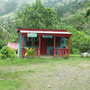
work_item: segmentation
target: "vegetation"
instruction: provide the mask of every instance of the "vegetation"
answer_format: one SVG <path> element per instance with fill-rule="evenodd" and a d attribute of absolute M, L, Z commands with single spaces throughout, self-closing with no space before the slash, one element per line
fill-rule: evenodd
<path fill-rule="evenodd" d="M 37 0 L 36 3 L 31 6 L 29 5 L 26 6 L 25 9 L 19 12 L 18 11 L 17 18 L 17 25 L 18 27 L 29 28 L 33 29 L 37 28 L 38 29 L 43 29 L 41 28 L 46 29 L 54 29 L 55 28 L 55 24 L 56 26 L 58 22 L 57 21 L 56 15 L 54 11 L 50 8 L 46 8 L 41 4 L 40 0 Z"/>
<path fill-rule="evenodd" d="M 11 58 L 15 58 L 16 56 L 16 51 L 11 49 L 10 47 L 5 46 L 1 49 L 0 54 L 1 59 Z"/>
<path fill-rule="evenodd" d="M 29 58 L 32 58 L 30 57 L 34 56 L 34 51 L 35 49 L 34 48 L 30 48 L 30 49 L 26 47 L 26 49 L 25 47 L 26 51 L 25 56 Z"/>
<path fill-rule="evenodd" d="M 89 42 L 90 41 L 90 36 L 86 34 L 84 32 L 78 31 L 74 28 L 72 26 L 69 26 L 67 28 L 70 32 L 72 32 L 73 35 L 72 35 L 72 38 L 71 38 L 71 45 L 72 45 L 72 49 L 75 49 L 75 48 L 78 49 L 80 52 L 86 52 L 86 51 L 89 52 L 90 49 L 90 43 Z M 74 53 L 74 52 L 71 52 Z M 72 50 L 73 51 L 73 50 Z"/>
<path fill-rule="evenodd" d="M 2 48 L 0 52 L 1 53 L 1 57 L 2 59 L 6 59 L 8 56 L 8 47 L 6 46 Z"/>
<path fill-rule="evenodd" d="M 46 29 L 66 29 L 72 33 L 73 34 L 71 40 L 72 47 L 71 45 L 71 51 L 78 49 L 77 51 L 79 52 L 83 52 L 87 51 L 90 52 L 90 30 L 90 16 L 89 12 L 90 2 L 89 0 L 82 1 L 82 0 L 77 1 L 75 0 L 69 0 L 65 2 L 62 0 L 48 0 L 42 1 L 38 0 L 33 4 L 30 5 L 29 3 L 27 6 L 25 1 L 21 2 L 21 4 L 17 1 L 13 0 L 7 4 L 11 3 L 16 5 L 15 6 L 10 12 L 17 14 L 15 15 L 13 14 L 14 17 L 10 16 L 12 17 L 3 18 L 2 16 L 0 19 L 0 26 L 4 28 L 10 35 L 11 38 L 7 38 L 5 33 L 5 35 L 3 35 L 1 31 L 0 34 L 0 50 L 3 46 L 7 45 L 7 42 L 17 42 L 18 38 L 18 34 L 16 32 L 18 27 L 19 28 L 23 28 Z M 10 13 L 8 12 L 10 11 L 6 10 L 7 13 Z M 2 2 L 2 5 L 4 5 L 4 2 Z M 16 12 L 18 9 L 19 11 L 17 13 Z M 23 6 L 24 6 L 26 7 L 23 8 Z M 21 7 L 20 5 L 22 5 L 22 7 Z M 8 6 L 7 10 L 9 8 Z M 27 3 L 29 2 L 28 0 Z M 3 14 L 5 15 L 4 12 Z M 11 5 L 10 7 L 12 7 Z M 74 53 L 73 51 L 72 53 Z M 6 37 L 3 37 L 4 36 Z"/>

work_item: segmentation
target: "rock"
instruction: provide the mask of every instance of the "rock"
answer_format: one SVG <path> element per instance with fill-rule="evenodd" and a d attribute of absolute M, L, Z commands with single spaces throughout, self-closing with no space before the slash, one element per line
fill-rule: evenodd
<path fill-rule="evenodd" d="M 46 86 L 49 88 L 51 88 L 51 85 Z"/>
<path fill-rule="evenodd" d="M 88 55 L 89 57 L 88 52 L 84 52 L 86 53 L 81 53 L 81 57 L 88 57 Z"/>

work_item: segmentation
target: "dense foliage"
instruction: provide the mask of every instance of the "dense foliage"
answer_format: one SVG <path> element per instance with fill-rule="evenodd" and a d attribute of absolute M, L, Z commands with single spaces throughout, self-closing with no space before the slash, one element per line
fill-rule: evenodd
<path fill-rule="evenodd" d="M 39 0 L 37 0 L 36 3 L 31 6 L 29 5 L 26 6 L 25 9 L 19 12 L 18 11 L 17 18 L 17 26 L 19 27 L 26 28 L 39 29 L 43 29 L 41 28 L 46 29 L 53 29 L 57 28 L 55 27 L 58 23 L 55 12 L 50 8 L 45 8 L 41 3 Z"/>
<path fill-rule="evenodd" d="M 72 32 L 73 35 L 72 36 L 71 41 L 72 49 L 75 49 L 73 48 L 77 49 L 82 52 L 86 52 L 87 50 L 87 53 L 90 49 L 90 36 L 84 33 L 85 32 L 77 31 L 78 30 L 72 27 L 73 26 L 68 26 L 67 29 L 71 32 Z M 74 53 L 73 51 L 72 53 Z"/>
<path fill-rule="evenodd" d="M 4 46 L 0 51 L 0 55 L 1 59 L 11 58 L 15 58 L 16 56 L 16 51 L 11 49 L 10 47 Z"/>

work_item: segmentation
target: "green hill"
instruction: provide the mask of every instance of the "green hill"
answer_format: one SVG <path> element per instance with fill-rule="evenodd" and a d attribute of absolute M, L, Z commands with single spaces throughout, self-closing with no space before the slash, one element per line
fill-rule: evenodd
<path fill-rule="evenodd" d="M 17 11 L 22 9 L 26 4 L 31 4 L 37 0 L 0 0 L 0 17 L 4 18 L 7 17 L 12 16 L 12 18 Z M 72 1 L 76 1 L 74 0 L 41 0 L 45 7 L 55 8 L 57 6 L 64 6 L 72 2 Z M 77 2 L 81 1 L 82 0 L 77 0 Z"/>
<path fill-rule="evenodd" d="M 25 5 L 29 3 L 32 4 L 35 0 L 30 1 L 32 0 L 0 0 L 0 16 L 3 17 L 13 16 L 18 10 L 22 9 Z"/>

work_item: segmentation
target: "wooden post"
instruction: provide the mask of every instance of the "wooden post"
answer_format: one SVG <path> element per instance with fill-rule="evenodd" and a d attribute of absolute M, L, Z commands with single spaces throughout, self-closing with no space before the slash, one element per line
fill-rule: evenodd
<path fill-rule="evenodd" d="M 61 55 L 61 48 L 60 50 L 60 57 Z"/>
<path fill-rule="evenodd" d="M 68 39 L 68 54 L 70 57 L 70 36 Z"/>
<path fill-rule="evenodd" d="M 37 57 L 38 54 L 37 49 L 35 49 L 35 54 Z"/>
<path fill-rule="evenodd" d="M 41 36 L 39 36 L 39 55 L 40 57 L 40 53 L 41 45 Z"/>
<path fill-rule="evenodd" d="M 24 57 L 24 35 L 22 33 L 22 57 Z"/>
<path fill-rule="evenodd" d="M 55 35 L 54 38 L 54 57 L 56 55 L 55 44 Z"/>

